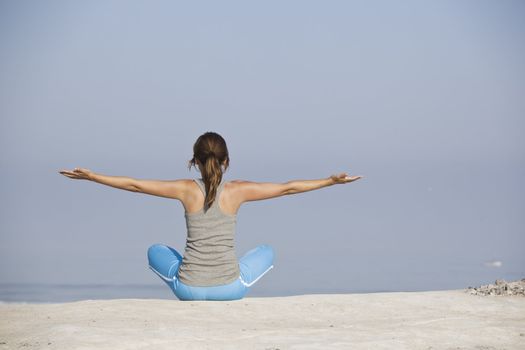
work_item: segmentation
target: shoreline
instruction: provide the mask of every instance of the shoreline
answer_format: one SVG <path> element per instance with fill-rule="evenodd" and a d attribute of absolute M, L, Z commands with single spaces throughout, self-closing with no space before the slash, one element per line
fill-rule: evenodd
<path fill-rule="evenodd" d="M 160 285 L 137 285 L 142 289 L 154 290 L 159 293 L 142 296 L 127 292 L 128 296 L 117 293 L 110 289 L 115 287 L 121 292 L 121 288 L 125 286 L 125 290 L 131 286 L 137 286 L 134 284 L 124 285 L 77 285 L 51 284 L 47 285 L 35 284 L 23 284 L 23 288 L 32 287 L 32 294 L 39 296 L 22 300 L 16 300 L 0 299 L 0 305 L 5 304 L 19 304 L 23 305 L 30 304 L 62 304 L 90 300 L 108 300 L 129 299 L 152 300 L 164 300 L 179 301 L 176 296 L 167 290 L 166 286 Z M 261 298 L 270 298 L 289 297 L 305 295 L 345 295 L 366 294 L 389 293 L 419 293 L 445 291 L 463 291 L 477 295 L 518 295 L 525 296 L 525 278 L 508 282 L 502 279 L 497 279 L 494 283 L 475 287 L 470 286 L 466 288 L 404 291 L 388 290 L 365 290 L 353 292 L 313 293 L 293 293 L 282 295 L 267 295 L 254 293 L 254 295 L 248 294 L 242 299 Z M 70 291 L 76 289 L 81 290 L 87 288 L 98 292 L 86 297 L 80 294 L 76 297 L 71 296 L 75 294 L 60 297 L 55 294 L 53 296 L 54 300 L 46 300 L 45 295 L 49 296 L 49 289 L 53 289 L 54 292 L 64 290 Z M 17 290 L 11 286 L 19 286 L 22 284 L 3 284 L 4 289 L 11 288 L 9 295 L 16 295 Z M 47 293 L 39 294 L 39 287 L 44 289 Z M 17 291 L 26 294 L 24 289 Z M 106 287 L 103 289 L 99 290 L 100 286 Z"/>
<path fill-rule="evenodd" d="M 481 288 L 483 287 L 470 287 L 458 289 L 435 290 L 421 291 L 379 291 L 348 293 L 311 293 L 276 296 L 246 296 L 240 300 L 222 301 L 180 300 L 174 295 L 172 298 L 136 297 L 100 298 L 85 298 L 76 300 L 60 301 L 8 301 L 0 300 L 0 305 L 53 305 L 63 305 L 86 302 L 97 302 L 126 301 L 161 301 L 180 303 L 202 302 L 204 303 L 209 302 L 228 303 L 241 302 L 245 300 L 262 299 L 277 299 L 288 298 L 315 297 L 329 298 L 330 297 L 366 295 L 387 294 L 393 295 L 398 294 L 419 294 L 452 292 L 470 294 L 474 296 L 489 298 L 500 298 L 504 297 L 511 298 L 524 298 L 525 295 L 515 295 L 511 294 L 507 295 L 491 293 L 486 290 Z"/>

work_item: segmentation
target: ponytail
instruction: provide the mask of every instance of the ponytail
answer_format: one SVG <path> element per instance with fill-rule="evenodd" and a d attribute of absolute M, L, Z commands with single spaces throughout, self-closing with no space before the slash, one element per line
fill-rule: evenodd
<path fill-rule="evenodd" d="M 204 209 L 206 211 L 211 207 L 216 198 L 217 191 L 222 179 L 222 172 L 221 167 L 219 161 L 216 156 L 212 154 L 208 156 L 203 164 L 204 164 L 202 175 L 205 186 L 206 192 L 206 196 L 205 200 Z"/>

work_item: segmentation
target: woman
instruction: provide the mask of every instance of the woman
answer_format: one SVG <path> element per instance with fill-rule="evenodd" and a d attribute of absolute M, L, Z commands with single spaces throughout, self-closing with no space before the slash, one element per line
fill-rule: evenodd
<path fill-rule="evenodd" d="M 149 266 L 172 290 L 179 300 L 231 300 L 242 299 L 250 287 L 273 267 L 274 252 L 271 246 L 263 244 L 256 247 L 237 260 L 234 247 L 234 239 L 237 211 L 244 202 L 267 199 L 309 191 L 336 184 L 344 184 L 357 180 L 363 176 L 348 176 L 344 173 L 317 180 L 297 180 L 284 183 L 260 183 L 240 180 L 224 181 L 223 174 L 229 166 L 229 155 L 225 140 L 216 132 L 206 132 L 198 138 L 193 147 L 193 157 L 189 162 L 188 167 L 197 165 L 202 177 L 197 179 L 163 180 L 142 180 L 121 176 L 110 176 L 95 173 L 87 169 L 76 168 L 72 171 L 63 170 L 59 173 L 73 179 L 83 179 L 125 190 L 176 199 L 182 202 L 185 209 L 185 217 L 188 231 L 184 257 L 172 247 L 159 244 L 152 245 L 148 251 Z"/>

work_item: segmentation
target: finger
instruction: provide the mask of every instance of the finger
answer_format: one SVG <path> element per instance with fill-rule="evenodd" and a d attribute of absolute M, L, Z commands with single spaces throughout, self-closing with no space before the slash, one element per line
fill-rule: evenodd
<path fill-rule="evenodd" d="M 62 172 L 63 175 L 71 178 L 78 178 L 78 175 L 74 173 L 68 172 Z"/>
<path fill-rule="evenodd" d="M 64 172 L 63 175 L 70 176 L 79 176 L 77 174 L 69 172 Z"/>
<path fill-rule="evenodd" d="M 361 178 L 362 177 L 356 176 L 351 176 L 353 177 L 349 177 L 346 179 L 350 182 L 355 181 Z"/>

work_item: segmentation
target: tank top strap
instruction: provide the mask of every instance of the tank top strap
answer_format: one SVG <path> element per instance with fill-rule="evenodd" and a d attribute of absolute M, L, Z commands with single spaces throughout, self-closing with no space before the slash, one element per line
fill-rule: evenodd
<path fill-rule="evenodd" d="M 206 195 L 205 185 L 202 179 L 200 178 L 196 179 L 194 179 L 194 182 L 198 183 L 197 184 L 204 196 Z"/>
<path fill-rule="evenodd" d="M 199 179 L 195 179 L 195 181 L 198 185 L 202 192 L 205 198 L 206 195 L 206 191 L 204 182 L 202 178 L 197 178 Z M 216 195 L 216 199 L 218 199 L 219 198 L 225 183 L 224 178 L 222 178 L 220 183 L 217 189 Z M 218 206 L 217 205 L 217 200 L 216 200 L 212 203 L 212 207 Z"/>
<path fill-rule="evenodd" d="M 217 198 L 219 198 L 219 195 L 222 191 L 225 183 L 224 178 L 222 178 L 220 183 L 217 189 Z"/>

